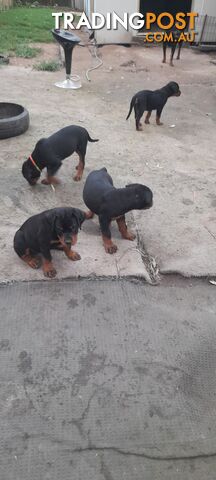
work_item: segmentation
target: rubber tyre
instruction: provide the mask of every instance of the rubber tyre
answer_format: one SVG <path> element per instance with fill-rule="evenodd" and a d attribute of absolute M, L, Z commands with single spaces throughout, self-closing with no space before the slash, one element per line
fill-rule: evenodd
<path fill-rule="evenodd" d="M 0 102 L 0 139 L 4 139 L 20 135 L 26 131 L 29 127 L 30 120 L 28 111 L 22 106 L 17 104 L 7 103 Z"/>

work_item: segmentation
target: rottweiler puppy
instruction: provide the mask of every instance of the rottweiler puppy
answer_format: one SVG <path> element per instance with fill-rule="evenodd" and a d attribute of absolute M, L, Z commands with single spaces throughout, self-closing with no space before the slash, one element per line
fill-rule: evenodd
<path fill-rule="evenodd" d="M 42 257 L 42 264 L 44 275 L 51 278 L 56 276 L 56 271 L 52 263 L 51 249 L 63 250 L 68 258 L 73 261 L 81 259 L 80 255 L 71 249 L 71 245 L 75 245 L 77 241 L 78 230 L 81 229 L 81 225 L 89 215 L 78 209 L 69 207 L 60 207 L 51 209 L 40 213 L 29 218 L 20 228 L 16 233 L 14 239 L 14 249 L 18 256 L 33 269 L 38 269 L 41 265 L 41 255 Z"/>
<path fill-rule="evenodd" d="M 93 171 L 89 174 L 84 185 L 83 196 L 84 201 L 90 212 L 87 214 L 88 218 L 93 217 L 94 214 L 98 215 L 102 236 L 103 242 L 106 252 L 112 254 L 117 251 L 117 247 L 112 241 L 111 236 L 110 225 L 112 220 L 116 220 L 120 232 L 123 238 L 131 241 L 135 239 L 135 235 L 128 230 L 125 219 L 125 214 L 130 211 L 135 209 L 142 210 L 149 209 L 153 204 L 153 195 L 151 190 L 146 186 L 139 184 L 134 184 L 128 185 L 124 188 L 115 188 L 111 177 L 108 173 L 106 168 L 101 168 L 103 169 Z"/>
<path fill-rule="evenodd" d="M 136 130 L 142 130 L 142 125 L 140 121 L 143 114 L 146 110 L 148 112 L 145 119 L 145 123 L 149 125 L 149 121 L 152 111 L 152 110 L 156 110 L 156 121 L 157 125 L 162 125 L 160 119 L 162 111 L 169 97 L 175 96 L 179 97 L 181 94 L 178 83 L 171 81 L 165 86 L 160 89 L 154 91 L 148 90 L 144 90 L 136 93 L 132 98 L 128 115 L 126 119 L 127 121 L 134 107 Z"/>
<path fill-rule="evenodd" d="M 47 168 L 47 178 L 41 181 L 44 184 L 56 184 L 60 182 L 55 177 L 56 172 L 58 171 L 62 164 L 62 160 L 63 160 L 71 155 L 75 152 L 79 155 L 79 162 L 76 168 L 77 172 L 75 176 L 73 177 L 75 181 L 81 180 L 85 164 L 85 158 L 88 142 L 97 142 L 99 139 L 92 139 L 86 129 L 82 127 L 74 125 L 72 125 L 61 129 L 49 137 L 40 139 L 37 143 L 32 153 L 22 165 L 22 173 L 28 182 L 32 186 L 36 184 L 44 168 Z"/>
<path fill-rule="evenodd" d="M 183 42 L 183 40 L 179 41 L 180 36 L 182 33 L 182 31 L 175 30 L 170 32 L 171 34 L 172 32 L 172 40 L 168 41 L 163 41 L 163 58 L 162 63 L 166 63 L 166 51 L 167 47 L 171 47 L 170 64 L 170 66 L 174 67 L 173 60 L 176 48 L 177 47 L 178 47 L 178 51 L 176 59 L 179 60 L 180 60 L 180 55 Z"/>

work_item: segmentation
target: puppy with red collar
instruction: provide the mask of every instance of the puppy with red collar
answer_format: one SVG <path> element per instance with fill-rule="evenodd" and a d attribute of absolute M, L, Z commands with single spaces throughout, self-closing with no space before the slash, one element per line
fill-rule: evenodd
<path fill-rule="evenodd" d="M 47 175 L 46 179 L 42 180 L 42 183 L 47 185 L 51 184 L 51 185 L 59 183 L 59 182 L 55 175 L 61 166 L 63 160 L 71 155 L 75 152 L 79 155 L 79 162 L 76 168 L 77 172 L 74 178 L 75 182 L 81 180 L 85 164 L 85 158 L 88 142 L 97 142 L 99 139 L 92 139 L 86 129 L 82 127 L 74 125 L 71 125 L 60 130 L 47 138 L 40 139 L 37 143 L 32 153 L 22 165 L 22 173 L 30 185 L 34 186 L 37 182 L 44 168 L 47 168 Z"/>

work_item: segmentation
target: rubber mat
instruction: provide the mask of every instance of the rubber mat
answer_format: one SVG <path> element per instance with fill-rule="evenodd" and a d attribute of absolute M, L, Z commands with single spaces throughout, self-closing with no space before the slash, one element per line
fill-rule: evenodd
<path fill-rule="evenodd" d="M 0 417 L 1 429 L 0 452 L 0 476 L 2 480 L 93 479 L 143 479 L 141 459 L 167 460 L 210 455 L 216 453 L 216 375 L 216 331 L 214 290 L 208 295 L 191 294 L 190 289 L 173 289 L 147 286 L 126 281 L 77 281 L 22 283 L 0 287 L 0 309 L 1 313 L 0 340 Z M 133 467 L 125 467 L 130 457 L 134 460 Z M 175 478 L 173 474 L 167 475 L 162 478 Z"/>

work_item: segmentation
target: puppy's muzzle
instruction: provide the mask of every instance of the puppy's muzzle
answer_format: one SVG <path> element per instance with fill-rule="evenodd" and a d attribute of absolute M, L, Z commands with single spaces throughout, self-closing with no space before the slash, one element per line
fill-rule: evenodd
<path fill-rule="evenodd" d="M 32 180 L 28 180 L 28 182 L 31 186 L 35 186 L 37 182 L 37 179 L 30 179 Z"/>

